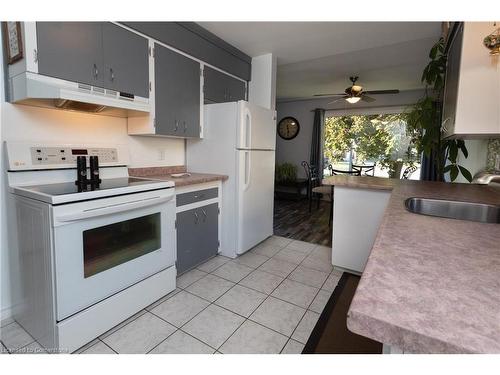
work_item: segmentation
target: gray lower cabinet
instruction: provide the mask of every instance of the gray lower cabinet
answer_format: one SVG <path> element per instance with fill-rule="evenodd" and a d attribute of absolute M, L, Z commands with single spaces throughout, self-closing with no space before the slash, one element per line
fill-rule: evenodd
<path fill-rule="evenodd" d="M 149 56 L 148 47 L 148 40 L 123 28 L 111 23 L 103 23 L 102 27 L 103 33 L 102 33 L 104 57 L 104 69 L 103 73 L 104 81 L 104 87 L 118 91 L 143 97 L 149 97 L 149 73 L 148 60 Z"/>
<path fill-rule="evenodd" d="M 38 68 L 39 74 L 85 84 L 104 87 L 104 81 L 103 68 L 104 64 L 103 57 L 102 23 L 98 22 L 37 22 L 37 46 Z"/>
<path fill-rule="evenodd" d="M 177 213 L 177 261 L 176 265 L 178 274 L 184 273 L 202 263 L 213 256 L 217 255 L 219 246 L 218 233 L 218 202 L 208 205 Z"/>
<path fill-rule="evenodd" d="M 246 100 L 246 86 L 244 82 L 221 72 L 206 66 L 204 69 L 204 99 L 206 103 L 218 103 L 242 100 Z"/>
<path fill-rule="evenodd" d="M 159 135 L 166 135 L 182 137 L 200 137 L 200 64 L 195 61 L 158 44 L 155 44 L 155 50 L 154 54 L 155 62 L 155 132 Z"/>

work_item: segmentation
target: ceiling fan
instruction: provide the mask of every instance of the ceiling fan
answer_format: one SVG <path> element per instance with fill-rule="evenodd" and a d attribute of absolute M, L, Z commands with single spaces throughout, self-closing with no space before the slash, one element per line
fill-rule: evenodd
<path fill-rule="evenodd" d="M 367 95 L 392 94 L 397 94 L 400 92 L 398 89 L 386 90 L 380 90 L 364 91 L 362 86 L 355 84 L 359 77 L 357 76 L 348 77 L 352 83 L 351 87 L 346 88 L 344 93 L 336 94 L 315 94 L 314 96 L 320 97 L 321 96 L 341 96 L 341 98 L 335 100 L 327 104 L 329 104 L 345 99 L 348 103 L 354 104 L 361 100 L 368 102 L 372 102 L 377 100 Z"/>

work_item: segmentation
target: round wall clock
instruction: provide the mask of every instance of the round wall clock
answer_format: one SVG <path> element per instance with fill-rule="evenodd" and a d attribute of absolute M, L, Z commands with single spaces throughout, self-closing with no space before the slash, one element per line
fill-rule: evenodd
<path fill-rule="evenodd" d="M 300 130 L 300 125 L 298 121 L 294 118 L 292 117 L 286 117 L 282 119 L 281 119 L 278 125 L 278 133 L 281 138 L 286 140 L 290 140 L 296 137 L 298 134 Z"/>

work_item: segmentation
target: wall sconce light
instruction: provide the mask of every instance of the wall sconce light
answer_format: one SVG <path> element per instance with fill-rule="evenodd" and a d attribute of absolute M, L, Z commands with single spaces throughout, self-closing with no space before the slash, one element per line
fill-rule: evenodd
<path fill-rule="evenodd" d="M 490 50 L 490 55 L 495 56 L 496 56 L 500 55 L 500 28 L 496 28 L 493 32 L 484 38 L 483 42 L 484 46 Z M 496 27 L 496 21 L 493 26 Z"/>

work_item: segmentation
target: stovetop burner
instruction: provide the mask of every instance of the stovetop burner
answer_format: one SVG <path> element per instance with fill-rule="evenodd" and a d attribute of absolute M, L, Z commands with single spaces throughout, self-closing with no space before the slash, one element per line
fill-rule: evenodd
<path fill-rule="evenodd" d="M 42 193 L 47 195 L 54 196 L 73 194 L 92 191 L 98 191 L 135 186 L 145 185 L 159 182 L 157 181 L 137 178 L 129 177 L 125 177 L 121 178 L 116 178 L 102 179 L 102 181 L 99 185 L 89 183 L 85 188 L 77 185 L 73 182 L 48 184 L 41 185 L 25 186 L 23 188 L 36 192 Z"/>
<path fill-rule="evenodd" d="M 127 194 L 132 194 L 160 189 L 173 188 L 174 186 L 173 182 L 131 177 L 115 177 L 111 178 L 103 178 L 101 183 L 97 186 L 87 185 L 87 191 L 77 185 L 73 181 L 67 182 L 33 185 L 23 185 L 11 186 L 11 191 L 15 194 L 38 200 L 55 205 L 96 199 Z"/>

